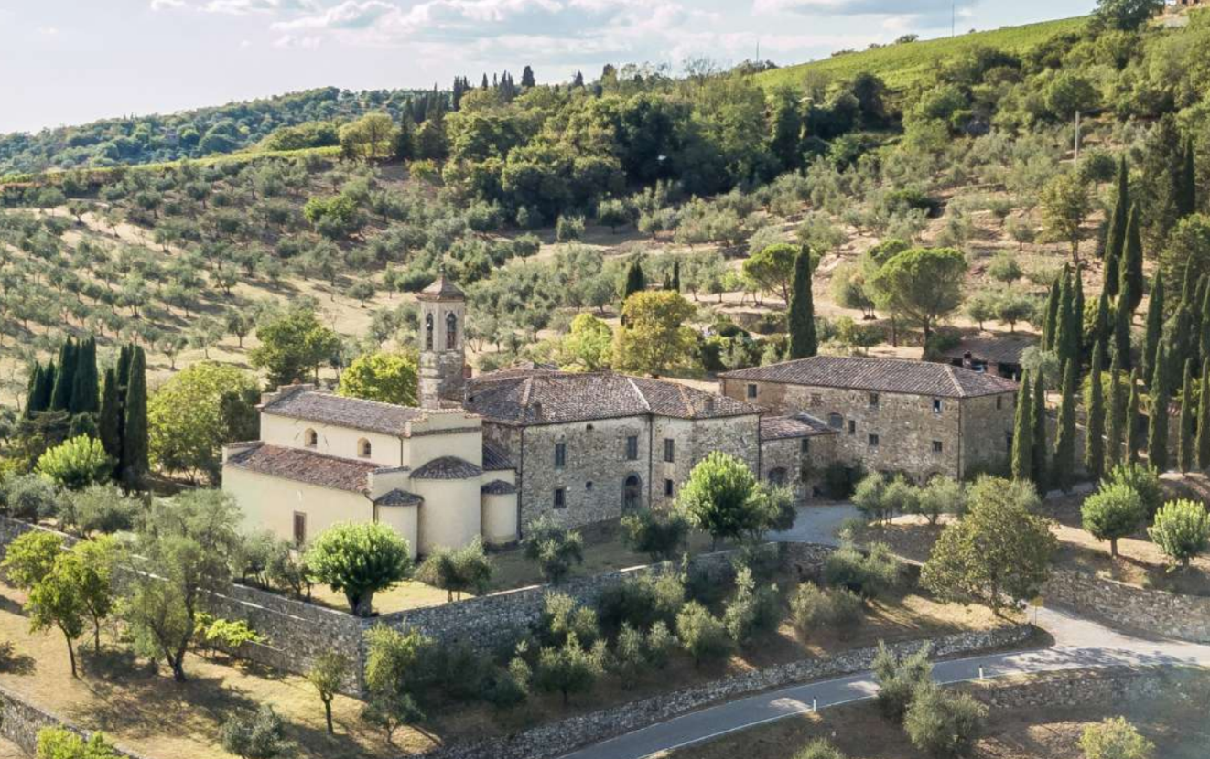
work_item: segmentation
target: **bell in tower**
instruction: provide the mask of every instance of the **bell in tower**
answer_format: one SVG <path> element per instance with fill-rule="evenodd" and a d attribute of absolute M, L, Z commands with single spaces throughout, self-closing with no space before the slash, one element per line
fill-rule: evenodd
<path fill-rule="evenodd" d="M 442 401 L 461 402 L 464 381 L 465 351 L 464 345 L 466 301 L 465 294 L 442 273 L 436 280 L 417 295 L 420 312 L 419 402 L 422 408 L 435 409 L 441 408 Z"/>

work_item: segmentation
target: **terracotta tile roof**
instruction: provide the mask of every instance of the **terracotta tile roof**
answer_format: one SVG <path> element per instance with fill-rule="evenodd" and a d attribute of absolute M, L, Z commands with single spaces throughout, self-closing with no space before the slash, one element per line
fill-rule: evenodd
<path fill-rule="evenodd" d="M 962 359 L 968 351 L 974 359 L 997 363 L 1020 364 L 1022 351 L 1037 344 L 1036 338 L 1024 336 L 1004 336 L 1002 337 L 971 337 L 962 339 L 956 346 L 942 353 L 946 359 Z"/>
<path fill-rule="evenodd" d="M 516 487 L 511 483 L 506 482 L 502 480 L 495 480 L 486 484 L 481 487 L 481 493 L 489 495 L 504 495 L 515 494 L 517 491 Z"/>
<path fill-rule="evenodd" d="M 467 386 L 464 407 L 493 421 L 514 424 L 562 423 L 616 418 L 647 414 L 686 419 L 720 418 L 760 413 L 755 407 L 735 400 L 668 381 L 632 377 L 610 373 L 574 373 L 539 370 L 528 372 L 508 371 L 501 374 L 488 374 L 472 380 Z"/>
<path fill-rule="evenodd" d="M 420 299 L 439 299 L 443 300 L 456 299 L 465 299 L 465 294 L 458 286 L 448 279 L 442 274 L 432 283 L 423 289 L 419 294 Z"/>
<path fill-rule="evenodd" d="M 498 447 L 490 442 L 484 441 L 482 444 L 482 467 L 484 471 L 492 471 L 509 470 L 516 469 L 514 465 L 509 459 L 506 453 Z"/>
<path fill-rule="evenodd" d="M 412 471 L 412 477 L 416 479 L 464 479 L 481 476 L 483 470 L 479 467 L 456 456 L 443 456 L 432 460 Z"/>
<path fill-rule="evenodd" d="M 904 359 L 818 356 L 773 365 L 722 373 L 723 378 L 781 383 L 814 387 L 824 387 L 954 398 L 974 397 L 1015 391 L 1018 385 L 1010 380 L 945 364 Z"/>
<path fill-rule="evenodd" d="M 279 397 L 266 403 L 262 407 L 266 413 L 390 435 L 402 435 L 405 431 L 406 423 L 423 417 L 426 413 L 420 409 L 373 401 L 342 397 L 329 393 L 308 389 L 304 386 L 296 389 L 284 389 Z"/>
<path fill-rule="evenodd" d="M 368 475 L 381 467 L 374 463 L 346 459 L 306 450 L 258 443 L 228 456 L 227 465 L 253 472 L 344 491 L 365 493 Z"/>
<path fill-rule="evenodd" d="M 785 416 L 765 417 L 761 419 L 761 441 L 806 437 L 829 434 L 836 434 L 836 430 L 831 428 L 824 422 L 806 413 L 800 413 Z"/>
<path fill-rule="evenodd" d="M 401 489 L 394 489 L 374 499 L 375 505 L 384 506 L 418 506 L 423 504 L 424 500 L 422 497 Z"/>

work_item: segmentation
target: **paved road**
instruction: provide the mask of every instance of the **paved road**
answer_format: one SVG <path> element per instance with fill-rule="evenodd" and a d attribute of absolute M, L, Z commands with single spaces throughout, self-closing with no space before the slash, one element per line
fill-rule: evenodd
<path fill-rule="evenodd" d="M 837 532 L 845 520 L 861 516 L 854 506 L 847 504 L 838 504 L 823 506 L 798 506 L 794 527 L 789 530 L 780 532 L 771 532 L 766 536 L 770 540 L 818 543 L 828 545 L 838 545 Z"/>
<path fill-rule="evenodd" d="M 1059 611 L 1043 609 L 1038 612 L 1038 624 L 1052 634 L 1056 643 L 1050 648 L 1011 653 L 992 654 L 935 663 L 934 677 L 943 684 L 977 679 L 981 673 L 987 678 L 1071 669 L 1125 666 L 1188 665 L 1210 666 L 1210 646 L 1166 640 L 1146 640 L 1123 635 L 1102 626 Z M 672 719 L 566 755 L 563 759 L 643 759 L 659 752 L 680 748 L 761 724 L 822 708 L 873 697 L 878 689 L 869 672 L 841 678 L 808 683 L 721 704 Z"/>

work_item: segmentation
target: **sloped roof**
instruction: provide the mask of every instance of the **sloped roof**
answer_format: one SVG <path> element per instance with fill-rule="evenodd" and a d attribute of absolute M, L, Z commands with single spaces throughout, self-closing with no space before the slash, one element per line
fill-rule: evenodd
<path fill-rule="evenodd" d="M 296 389 L 284 389 L 278 398 L 269 401 L 261 406 L 264 412 L 281 416 L 390 435 L 401 435 L 405 433 L 407 423 L 425 416 L 424 410 L 387 403 L 338 396 L 334 394 L 315 390 L 303 386 Z"/>
<path fill-rule="evenodd" d="M 481 468 L 461 458 L 454 456 L 443 456 L 434 459 L 412 471 L 412 477 L 416 479 L 464 479 L 481 476 L 482 472 Z"/>
<path fill-rule="evenodd" d="M 424 504 L 424 499 L 417 495 L 401 489 L 396 488 L 380 496 L 374 500 L 375 505 L 384 506 L 418 506 Z"/>
<path fill-rule="evenodd" d="M 836 430 L 829 427 L 825 422 L 805 413 L 799 413 L 785 416 L 765 417 L 761 419 L 761 441 L 807 437 L 819 435 L 836 434 Z"/>
<path fill-rule="evenodd" d="M 720 374 L 722 378 L 782 383 L 815 387 L 824 387 L 954 398 L 976 397 L 1014 391 L 1018 385 L 1010 380 L 946 364 L 902 359 L 882 358 L 817 356 L 768 366 L 733 371 Z"/>
<path fill-rule="evenodd" d="M 962 359 L 968 351 L 974 359 L 1000 364 L 1020 364 L 1022 351 L 1037 344 L 1036 338 L 1023 336 L 971 337 L 962 339 L 952 348 L 941 353 L 947 359 Z"/>
<path fill-rule="evenodd" d="M 514 465 L 502 449 L 487 441 L 482 442 L 482 469 L 485 471 L 495 471 L 516 469 Z"/>
<path fill-rule="evenodd" d="M 228 457 L 226 465 L 253 472 L 345 491 L 362 493 L 366 491 L 368 475 L 381 467 L 374 463 L 341 458 L 307 450 L 260 443 L 255 443 L 245 449 L 232 454 Z"/>
<path fill-rule="evenodd" d="M 504 495 L 515 494 L 517 490 L 514 484 L 497 479 L 482 486 L 481 493 L 489 495 Z"/>
<path fill-rule="evenodd" d="M 760 413 L 755 407 L 726 397 L 694 389 L 675 382 L 633 377 L 611 373 L 574 373 L 539 370 L 528 372 L 511 370 L 501 374 L 488 374 L 468 382 L 464 405 L 467 410 L 493 421 L 512 424 L 562 423 L 615 418 L 647 414 L 686 419 L 720 418 Z"/>
<path fill-rule="evenodd" d="M 423 289 L 418 295 L 421 299 L 436 299 L 440 300 L 465 299 L 465 294 L 458 286 L 441 274 L 435 281 Z"/>

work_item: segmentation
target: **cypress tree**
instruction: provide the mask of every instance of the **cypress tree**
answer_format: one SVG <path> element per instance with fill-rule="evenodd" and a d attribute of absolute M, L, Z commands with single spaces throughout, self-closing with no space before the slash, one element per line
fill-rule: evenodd
<path fill-rule="evenodd" d="M 681 292 L 680 267 L 679 260 L 674 261 L 672 280 L 672 290 L 676 292 Z"/>
<path fill-rule="evenodd" d="M 1099 481 L 1105 469 L 1105 443 L 1104 439 L 1106 419 L 1104 396 L 1102 381 L 1102 364 L 1104 356 L 1103 343 L 1097 342 L 1094 348 L 1089 378 L 1090 384 L 1087 412 L 1085 462 L 1086 471 L 1094 481 Z"/>
<path fill-rule="evenodd" d="M 1081 273 L 1082 266 L 1077 266 L 1074 271 L 1073 280 L 1073 303 L 1071 315 L 1070 340 L 1071 344 L 1069 348 L 1073 357 L 1082 364 L 1085 346 L 1084 341 L 1085 336 L 1084 332 L 1086 304 Z"/>
<path fill-rule="evenodd" d="M 99 397 L 98 376 L 96 364 L 96 346 L 95 339 L 89 339 L 81 342 L 78 348 L 77 364 L 70 404 L 70 409 L 73 414 L 97 412 L 99 406 Z"/>
<path fill-rule="evenodd" d="M 25 408 L 25 413 L 28 419 L 35 414 L 45 410 L 41 405 L 40 393 L 43 382 L 43 370 L 40 362 L 35 360 L 30 368 L 27 389 Z"/>
<path fill-rule="evenodd" d="M 1161 473 L 1168 470 L 1168 422 L 1169 396 L 1165 368 L 1166 358 L 1163 345 L 1159 345 L 1150 392 L 1148 440 L 1148 453 L 1151 466 Z"/>
<path fill-rule="evenodd" d="M 77 364 L 77 349 L 73 340 L 69 337 L 60 348 L 59 361 L 59 367 L 50 401 L 49 410 L 61 410 L 66 411 L 70 409 L 71 399 Z"/>
<path fill-rule="evenodd" d="M 1061 368 L 1071 358 L 1075 355 L 1078 342 L 1076 336 L 1071 333 L 1074 322 L 1073 316 L 1074 308 L 1074 297 L 1073 286 L 1069 267 L 1065 266 L 1059 299 L 1059 305 L 1056 313 L 1053 350 L 1058 356 Z"/>
<path fill-rule="evenodd" d="M 117 462 L 121 462 L 121 445 L 123 422 L 121 407 L 118 391 L 117 372 L 115 367 L 109 367 L 105 370 L 102 386 L 98 430 L 100 440 L 106 453 Z"/>
<path fill-rule="evenodd" d="M 1139 463 L 1139 446 L 1142 435 L 1139 369 L 1135 368 L 1131 373 L 1129 381 L 1130 386 L 1125 417 L 1126 423 L 1126 431 L 1124 439 L 1126 447 L 1126 456 L 1128 463 Z"/>
<path fill-rule="evenodd" d="M 1110 345 L 1113 337 L 1111 329 L 1109 299 L 1107 293 L 1102 292 L 1098 300 L 1097 309 L 1090 333 L 1087 337 L 1087 343 L 1095 348 L 1096 344 Z"/>
<path fill-rule="evenodd" d="M 1124 295 L 1118 298 L 1118 305 L 1114 312 L 1113 336 L 1114 350 L 1114 360 L 1118 361 L 1123 370 L 1128 370 L 1132 367 L 1131 350 L 1131 314 L 1126 307 L 1126 296 Z"/>
<path fill-rule="evenodd" d="M 124 429 L 122 439 L 122 478 L 127 489 L 139 489 L 148 470 L 147 407 L 146 371 L 145 355 L 142 348 L 135 346 L 131 351 L 129 377 L 124 406 Z"/>
<path fill-rule="evenodd" d="M 39 411 L 44 411 L 49 410 L 54 386 L 57 380 L 58 370 L 56 366 L 55 361 L 51 359 L 41 373 L 40 381 L 41 383 L 37 392 L 37 404 Z"/>
<path fill-rule="evenodd" d="M 1116 297 L 1119 290 L 1119 266 L 1124 251 L 1130 212 L 1129 183 L 1129 173 L 1125 154 L 1120 158 L 1116 182 L 1117 188 L 1116 201 L 1110 215 L 1105 252 L 1105 268 L 1104 289 L 1112 297 Z"/>
<path fill-rule="evenodd" d="M 1127 230 L 1126 245 L 1122 259 L 1119 263 L 1120 283 L 1119 292 L 1124 295 L 1129 292 L 1128 309 L 1131 314 L 1136 311 L 1142 299 L 1144 283 L 1140 212 L 1137 203 L 1132 208 Z"/>
<path fill-rule="evenodd" d="M 1206 276 L 1198 311 L 1195 316 L 1198 317 L 1200 342 L 1199 349 L 1202 359 L 1210 359 L 1210 276 Z"/>
<path fill-rule="evenodd" d="M 1031 387 L 1029 374 L 1027 370 L 1023 375 L 1019 391 L 1014 422 L 1011 466 L 1013 479 L 1033 481 L 1032 420 L 1032 410 Z"/>
<path fill-rule="evenodd" d="M 1109 372 L 1110 380 L 1108 394 L 1106 400 L 1106 469 L 1111 469 L 1122 462 L 1122 436 L 1126 425 L 1124 417 L 1125 408 L 1120 385 L 1120 376 L 1122 369 L 1118 356 L 1115 354 L 1112 359 Z"/>
<path fill-rule="evenodd" d="M 1032 469 L 1035 484 L 1040 492 L 1045 492 L 1049 487 L 1047 459 L 1048 455 L 1047 435 L 1046 395 L 1043 372 L 1039 371 L 1035 381 L 1035 387 L 1032 400 L 1033 406 L 1031 417 L 1033 425 L 1032 446 L 1034 460 Z"/>
<path fill-rule="evenodd" d="M 817 354 L 817 341 L 812 290 L 811 254 L 808 249 L 802 247 L 796 255 L 794 261 L 794 269 L 788 319 L 789 325 L 789 356 L 790 360 L 812 357 Z"/>
<path fill-rule="evenodd" d="M 1175 201 L 1177 218 L 1181 219 L 1192 214 L 1196 211 L 1196 186 L 1195 149 L 1192 135 L 1186 139 L 1182 153 L 1182 162 L 1179 175 L 1176 184 L 1176 194 Z"/>
<path fill-rule="evenodd" d="M 120 400 L 125 398 L 125 391 L 129 383 L 131 358 L 133 346 L 126 344 L 121 347 L 117 363 L 117 375 L 119 395 Z"/>
<path fill-rule="evenodd" d="M 1181 473 L 1186 473 L 1192 470 L 1196 465 L 1195 434 L 1195 408 L 1193 403 L 1195 382 L 1194 368 L 1195 364 L 1193 359 L 1186 359 L 1184 368 L 1179 425 L 1179 443 L 1178 460 Z"/>
<path fill-rule="evenodd" d="M 1043 324 L 1043 349 L 1049 351 L 1054 349 L 1055 335 L 1061 295 L 1061 277 L 1056 277 L 1052 285 L 1048 296 Z"/>
<path fill-rule="evenodd" d="M 1151 377 L 1155 375 L 1156 360 L 1162 338 L 1163 328 L 1164 298 L 1164 285 L 1161 271 L 1157 269 L 1154 276 L 1146 323 L 1146 329 L 1141 360 L 1142 375 L 1149 384 Z"/>
<path fill-rule="evenodd" d="M 1076 426 L 1076 384 L 1077 370 L 1075 361 L 1068 361 L 1064 368 L 1061 403 L 1052 470 L 1055 483 L 1064 493 L 1070 492 L 1072 485 L 1076 460 L 1075 438 Z"/>
<path fill-rule="evenodd" d="M 637 257 L 632 262 L 628 270 L 624 290 L 623 300 L 628 299 L 632 294 L 646 290 L 646 278 L 640 261 Z"/>
<path fill-rule="evenodd" d="M 1204 361 L 1200 393 L 1200 406 L 1197 423 L 1197 435 L 1196 442 L 1198 467 L 1203 470 L 1210 469 L 1210 355 Z"/>

